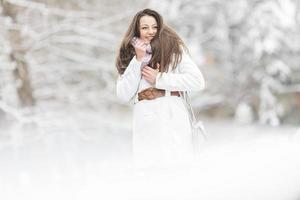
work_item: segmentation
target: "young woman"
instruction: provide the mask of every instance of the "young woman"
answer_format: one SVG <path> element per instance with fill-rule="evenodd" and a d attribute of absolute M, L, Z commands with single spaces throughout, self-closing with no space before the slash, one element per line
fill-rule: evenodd
<path fill-rule="evenodd" d="M 190 91 L 199 91 L 204 89 L 204 80 L 202 74 L 190 57 L 187 49 L 184 43 L 177 33 L 165 24 L 160 14 L 148 8 L 137 13 L 134 17 L 122 41 L 116 60 L 116 66 L 120 75 L 117 81 L 116 92 L 120 100 L 124 102 L 134 101 L 133 116 L 133 153 L 135 161 L 140 164 L 154 164 L 171 163 L 184 160 L 190 156 L 192 149 L 191 126 L 187 110 L 184 104 L 182 96 L 183 92 Z"/>

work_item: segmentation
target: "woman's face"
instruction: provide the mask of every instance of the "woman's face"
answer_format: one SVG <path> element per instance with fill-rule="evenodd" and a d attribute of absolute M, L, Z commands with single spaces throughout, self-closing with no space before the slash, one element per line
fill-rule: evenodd
<path fill-rule="evenodd" d="M 152 39 L 153 39 L 157 32 L 158 26 L 156 21 L 154 17 L 146 15 L 140 18 L 140 28 L 139 26 L 140 38 L 146 43 L 150 43 Z"/>

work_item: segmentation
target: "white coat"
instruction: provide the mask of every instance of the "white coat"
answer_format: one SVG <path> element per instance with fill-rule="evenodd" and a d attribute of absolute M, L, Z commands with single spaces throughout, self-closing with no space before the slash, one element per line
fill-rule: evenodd
<path fill-rule="evenodd" d="M 170 96 L 170 91 L 199 91 L 203 89 L 205 85 L 202 73 L 187 53 L 183 51 L 182 59 L 175 69 L 157 74 L 155 86 L 150 84 L 141 76 L 141 63 L 134 56 L 124 73 L 117 80 L 116 92 L 119 99 L 124 102 L 128 102 L 134 98 L 133 119 L 133 135 L 132 140 L 134 161 L 139 165 L 168 164 L 179 161 L 183 161 L 191 153 L 192 149 L 191 133 L 190 122 L 186 108 L 181 97 L 174 96 Z M 166 96 L 150 100 L 137 101 L 137 93 L 149 87 L 153 87 L 166 90 Z"/>

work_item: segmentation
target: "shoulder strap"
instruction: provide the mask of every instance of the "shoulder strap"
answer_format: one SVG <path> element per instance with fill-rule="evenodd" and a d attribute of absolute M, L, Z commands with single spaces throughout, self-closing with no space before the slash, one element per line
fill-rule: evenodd
<path fill-rule="evenodd" d="M 194 112 L 194 111 L 191 104 L 189 100 L 189 97 L 187 91 L 183 91 L 182 94 L 182 96 L 186 104 L 187 110 L 188 108 L 189 117 L 191 122 L 192 128 L 199 128 L 201 132 L 201 133 L 205 139 L 207 139 L 207 135 L 202 122 L 197 120 L 195 115 Z"/>

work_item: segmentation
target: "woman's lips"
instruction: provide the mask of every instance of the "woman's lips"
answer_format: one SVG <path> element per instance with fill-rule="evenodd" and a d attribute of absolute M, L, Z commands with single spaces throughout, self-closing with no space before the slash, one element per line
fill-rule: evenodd
<path fill-rule="evenodd" d="M 152 36 L 147 37 L 148 40 L 151 40 L 155 37 Z"/>

